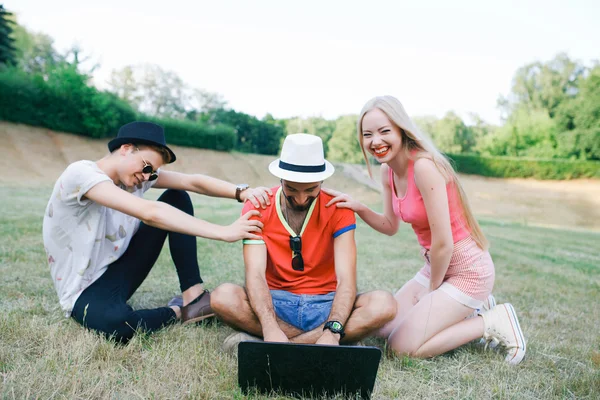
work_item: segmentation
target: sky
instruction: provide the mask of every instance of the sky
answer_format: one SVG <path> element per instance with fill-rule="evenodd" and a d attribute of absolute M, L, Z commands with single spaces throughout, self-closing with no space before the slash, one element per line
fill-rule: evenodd
<path fill-rule="evenodd" d="M 278 118 L 320 116 L 330 119 L 346 114 L 357 114 L 368 100 L 376 95 L 390 94 L 401 100 L 410 116 L 441 116 L 452 110 L 469 122 L 471 113 L 475 113 L 489 123 L 501 123 L 497 98 L 510 92 L 512 79 L 518 68 L 535 61 L 548 61 L 561 51 L 588 66 L 600 57 L 600 0 L 499 1 L 307 0 L 298 1 L 274 0 L 235 1 L 231 0 L 174 0 L 170 1 L 106 0 L 14 0 L 4 2 L 4 7 L 17 15 L 18 22 L 31 31 L 46 33 L 52 37 L 58 50 L 63 51 L 76 44 L 101 65 L 94 73 L 94 84 L 105 89 L 111 72 L 129 65 L 150 63 L 175 72 L 190 86 L 221 94 L 232 109 L 262 118 L 267 112 Z"/>

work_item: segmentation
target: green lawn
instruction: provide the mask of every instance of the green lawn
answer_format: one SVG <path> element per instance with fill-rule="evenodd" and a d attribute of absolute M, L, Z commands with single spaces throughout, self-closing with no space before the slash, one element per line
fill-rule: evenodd
<path fill-rule="evenodd" d="M 232 330 L 218 323 L 200 326 L 177 325 L 151 336 L 137 336 L 126 346 L 117 346 L 87 331 L 62 315 L 49 274 L 41 237 L 42 216 L 51 187 L 32 188 L 1 186 L 0 191 L 0 369 L 0 398 L 38 398 L 244 398 L 237 386 L 237 360 L 221 351 L 220 344 Z M 380 367 L 373 398 L 600 398 L 600 234 L 528 227 L 483 220 L 482 225 L 492 244 L 491 252 L 496 265 L 496 284 L 494 292 L 499 302 L 510 301 L 517 310 L 528 341 L 528 352 L 524 361 L 517 367 L 506 366 L 500 354 L 471 345 L 431 360 L 404 359 L 384 356 Z M 359 249 L 358 290 L 384 289 L 394 291 L 415 274 L 422 264 L 416 240 L 409 226 L 404 224 L 396 237 L 381 236 L 360 222 L 356 235 Z M 203 278 L 210 289 L 223 282 L 243 283 L 243 268 L 240 243 L 230 244 L 198 239 L 198 254 Z M 153 271 L 131 301 L 134 308 L 162 306 L 177 292 L 178 282 L 168 254 L 164 251 Z M 233 222 L 240 210 L 238 203 L 193 196 L 197 216 L 218 223 Z M 383 347 L 383 342 L 369 338 L 366 343 Z"/>

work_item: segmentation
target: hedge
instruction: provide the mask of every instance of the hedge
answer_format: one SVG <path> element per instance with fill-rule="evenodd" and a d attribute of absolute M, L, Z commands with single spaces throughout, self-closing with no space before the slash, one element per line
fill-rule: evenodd
<path fill-rule="evenodd" d="M 210 126 L 197 122 L 169 119 L 160 119 L 152 117 L 139 115 L 139 120 L 153 122 L 164 127 L 166 136 L 167 143 L 184 146 L 211 149 L 221 151 L 228 151 L 233 150 L 237 142 L 237 136 L 233 127 L 222 125 Z"/>
<path fill-rule="evenodd" d="M 0 70 L 0 119 L 8 121 L 44 127 L 54 130 L 72 133 L 97 138 L 115 136 L 120 126 L 136 119 L 136 113 L 129 105 L 112 94 L 99 91 L 95 88 L 87 85 L 87 78 L 79 74 L 71 68 L 65 67 L 54 71 L 45 79 L 37 75 L 30 76 L 16 69 L 8 68 Z"/>
<path fill-rule="evenodd" d="M 530 159 L 510 157 L 487 157 L 475 155 L 455 154 L 446 154 L 452 160 L 457 171 L 461 173 L 493 177 L 508 178 L 512 177 L 544 179 L 549 180 L 563 180 L 583 178 L 591 178 L 600 179 L 600 162 L 596 161 L 571 160 L 553 159 Z"/>
<path fill-rule="evenodd" d="M 78 73 L 75 69 L 68 65 L 54 70 L 45 78 L 38 75 L 28 75 L 15 68 L 0 68 L 0 120 L 3 120 L 48 128 L 53 130 L 97 138 L 115 137 L 120 126 L 136 120 L 147 120 L 162 125 L 165 129 L 168 143 L 172 144 L 225 151 L 233 150 L 237 142 L 237 136 L 233 127 L 221 125 L 211 126 L 196 122 L 153 118 L 137 114 L 130 105 L 109 92 L 102 92 L 87 83 L 87 77 Z"/>

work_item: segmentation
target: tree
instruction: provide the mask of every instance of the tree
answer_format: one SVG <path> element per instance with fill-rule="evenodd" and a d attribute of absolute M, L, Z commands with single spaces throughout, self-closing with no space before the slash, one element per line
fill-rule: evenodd
<path fill-rule="evenodd" d="M 16 56 L 15 54 L 16 50 L 13 35 L 13 29 L 14 21 L 10 19 L 13 14 L 5 10 L 2 4 L 0 4 L 0 65 L 16 65 Z"/>
<path fill-rule="evenodd" d="M 336 122 L 333 120 L 328 120 L 321 117 L 312 117 L 306 118 L 296 117 L 285 120 L 286 132 L 287 134 L 304 133 L 312 134 L 320 137 L 323 141 L 325 154 L 327 157 L 329 148 L 328 143 L 332 136 L 336 126 Z"/>
<path fill-rule="evenodd" d="M 444 152 L 453 153 L 457 153 L 468 152 L 474 145 L 474 140 L 471 132 L 458 115 L 453 112 L 448 112 L 443 118 L 437 121 L 435 128 L 435 132 L 433 135 L 433 139 L 438 148 Z"/>
<path fill-rule="evenodd" d="M 360 163 L 364 161 L 363 155 L 358 141 L 356 123 L 358 116 L 356 115 L 347 115 L 339 117 L 336 121 L 335 129 L 329 142 L 329 158 L 334 161 L 340 161 L 350 163 Z"/>
<path fill-rule="evenodd" d="M 219 94 L 206 91 L 202 89 L 190 88 L 175 72 L 164 70 L 157 65 L 143 64 L 126 66 L 120 70 L 113 70 L 108 83 L 111 91 L 143 113 L 158 117 L 166 118 L 210 121 L 210 113 L 202 114 L 202 113 L 226 107 L 227 102 Z"/>
<path fill-rule="evenodd" d="M 470 129 L 475 144 L 470 151 L 477 153 L 481 152 L 483 142 L 485 141 L 488 136 L 493 135 L 497 131 L 497 127 L 489 124 L 483 120 L 480 116 L 475 113 L 471 113 L 470 118 L 473 124 L 467 127 Z"/>
<path fill-rule="evenodd" d="M 206 123 L 210 125 L 216 123 L 211 119 L 214 114 L 213 112 L 220 109 L 225 109 L 227 106 L 227 102 L 220 94 L 207 91 L 203 89 L 191 89 L 191 92 L 189 102 L 191 109 L 186 112 L 186 119 L 193 121 L 198 121 Z"/>
<path fill-rule="evenodd" d="M 532 110 L 545 110 L 552 119 L 558 107 L 565 101 L 576 96 L 578 92 L 578 82 L 585 70 L 584 66 L 569 59 L 566 54 L 560 53 L 552 60 L 545 63 L 539 62 L 531 63 L 517 70 L 513 82 L 511 94 L 508 99 L 499 98 L 499 107 L 509 108 L 508 113 L 522 107 Z"/>
<path fill-rule="evenodd" d="M 267 117 L 262 121 L 253 116 L 232 110 L 218 109 L 207 112 L 210 120 L 214 124 L 228 125 L 234 128 L 238 138 L 238 142 L 236 146 L 236 150 L 243 152 L 273 155 L 278 153 L 281 141 L 285 133 L 284 129 L 273 119 Z"/>
<path fill-rule="evenodd" d="M 434 137 L 436 129 L 436 125 L 438 120 L 435 116 L 418 116 L 413 118 L 413 121 L 420 131 L 425 134 L 432 138 Z"/>
<path fill-rule="evenodd" d="M 515 75 L 511 92 L 507 98 L 500 98 L 498 104 L 504 110 L 505 125 L 484 140 L 478 148 L 485 152 L 493 154 L 538 157 L 549 157 L 595 159 L 600 156 L 600 136 L 600 105 L 600 85 L 595 83 L 598 65 L 590 69 L 572 60 L 565 54 L 561 53 L 548 62 L 535 62 L 520 68 Z"/>
<path fill-rule="evenodd" d="M 53 47 L 53 40 L 50 36 L 40 33 L 34 33 L 29 31 L 24 27 L 15 22 L 14 36 L 15 40 L 17 66 L 26 73 L 40 75 L 46 79 L 50 71 L 65 61 L 63 56 Z"/>
<path fill-rule="evenodd" d="M 111 91 L 143 113 L 156 117 L 180 119 L 186 116 L 187 94 L 187 88 L 182 80 L 175 72 L 163 70 L 159 65 L 144 64 L 136 66 L 127 66 L 118 71 L 112 71 L 111 76 L 108 83 Z"/>
<path fill-rule="evenodd" d="M 86 55 L 83 49 L 78 44 L 74 44 L 64 55 L 63 57 L 66 62 L 76 68 L 76 70 L 83 74 L 88 76 L 92 76 L 93 72 L 100 67 L 100 63 L 93 60 L 91 55 Z M 92 62 L 91 66 L 86 67 L 90 62 Z"/>
<path fill-rule="evenodd" d="M 571 117 L 572 125 L 572 129 L 563 131 L 558 135 L 557 146 L 563 156 L 584 159 L 600 160 L 600 64 L 597 64 L 588 71 L 585 77 L 580 84 L 580 91 L 576 99 L 571 101 L 567 110 L 563 114 L 567 114 Z"/>
<path fill-rule="evenodd" d="M 134 109 L 139 110 L 143 97 L 141 90 L 138 86 L 138 83 L 134 75 L 134 70 L 132 66 L 127 66 L 118 71 L 114 69 L 112 72 L 108 82 L 111 92 L 115 94 L 120 98 L 130 104 Z"/>
<path fill-rule="evenodd" d="M 557 131 L 555 122 L 548 115 L 544 110 L 529 110 L 525 108 L 521 108 L 512 113 L 509 119 L 504 125 L 491 135 L 486 136 L 480 145 L 482 152 L 493 155 L 499 155 L 527 157 L 550 158 L 555 157 L 556 153 L 556 137 Z"/>

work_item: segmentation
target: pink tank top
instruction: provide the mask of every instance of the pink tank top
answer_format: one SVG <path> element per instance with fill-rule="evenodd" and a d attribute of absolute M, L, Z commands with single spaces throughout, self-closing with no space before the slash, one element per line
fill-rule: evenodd
<path fill-rule="evenodd" d="M 393 209 L 395 215 L 405 222 L 411 224 L 421 246 L 427 249 L 431 248 L 431 232 L 425 207 L 421 194 L 414 181 L 414 161 L 410 159 L 408 163 L 407 180 L 407 188 L 404 197 L 398 198 L 396 192 L 394 181 L 394 172 L 390 167 L 389 172 L 389 183 L 391 188 Z M 470 232 L 463 214 L 458 192 L 453 182 L 449 182 L 446 187 L 449 203 L 449 209 L 453 241 L 455 243 L 469 236 Z"/>

